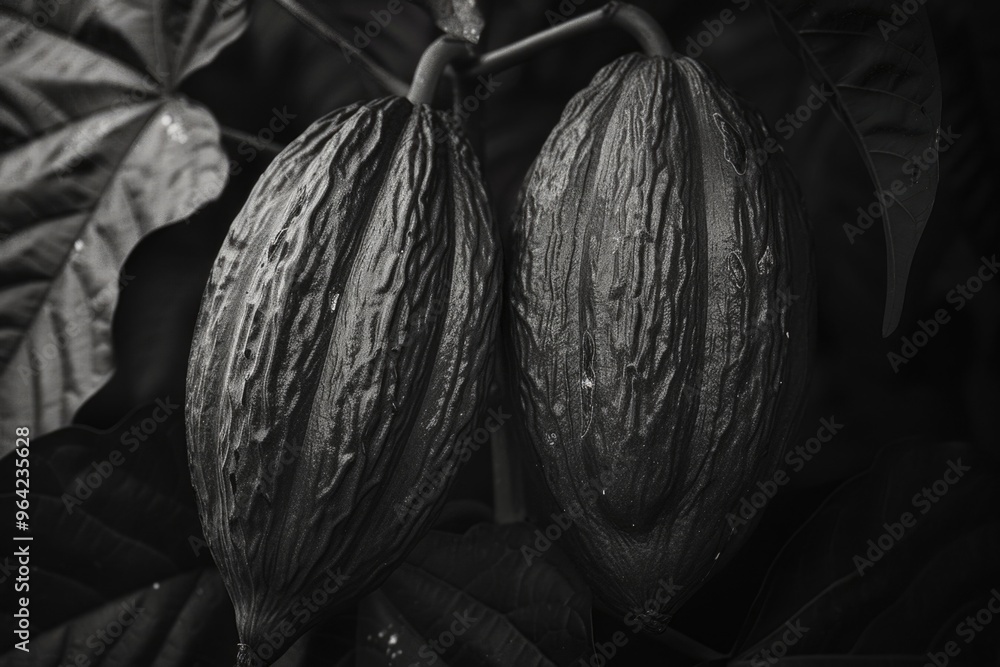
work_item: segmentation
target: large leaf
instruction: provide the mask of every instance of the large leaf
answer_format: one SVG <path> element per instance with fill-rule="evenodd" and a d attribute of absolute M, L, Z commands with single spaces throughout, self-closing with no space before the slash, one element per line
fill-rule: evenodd
<path fill-rule="evenodd" d="M 206 0 L 142 0 L 131 3 L 101 3 L 83 0 L 35 1 L 0 0 L 0 122 L 0 327 L 0 432 L 8 433 L 16 426 L 29 426 L 36 436 L 68 423 L 77 407 L 111 374 L 113 360 L 109 343 L 110 322 L 120 286 L 119 268 L 134 245 L 147 232 L 180 219 L 219 195 L 227 177 L 227 160 L 218 142 L 220 129 L 207 111 L 175 95 L 176 87 L 188 74 L 210 61 L 245 25 L 243 0 L 221 4 Z M 10 450 L 9 439 L 2 440 L 0 455 Z"/>
<path fill-rule="evenodd" d="M 992 512 L 1000 500 L 1000 477 L 995 462 L 967 445 L 910 443 L 888 448 L 869 471 L 840 486 L 786 544 L 770 569 L 736 652 L 737 664 L 754 664 L 770 647 L 784 643 L 785 665 L 845 663 L 899 665 L 921 664 L 921 656 L 938 651 L 950 640 L 960 641 L 964 664 L 987 664 L 976 660 L 998 649 L 999 625 L 967 645 L 955 626 L 988 604 L 1000 582 L 1000 523 Z"/>
<path fill-rule="evenodd" d="M 858 202 L 864 210 L 877 201 L 885 232 L 887 251 L 887 286 L 883 333 L 886 337 L 897 327 L 904 302 L 906 284 L 915 251 L 933 207 L 939 176 L 937 153 L 938 141 L 946 147 L 953 138 L 941 128 L 941 86 L 936 53 L 926 12 L 921 3 L 896 3 L 886 0 L 762 0 L 777 29 L 816 77 L 832 88 L 836 107 L 863 155 L 877 193 L 891 193 L 893 205 L 884 205 L 890 198 L 872 195 L 871 202 Z"/>
<path fill-rule="evenodd" d="M 574 664 L 581 659 L 589 659 L 592 646 L 589 591 L 565 560 L 553 549 L 536 551 L 538 534 L 524 523 L 500 527 L 482 524 L 461 535 L 432 530 L 380 589 L 362 601 L 358 630 L 358 663 L 371 667 L 414 664 L 460 665 L 546 667 Z"/>
<path fill-rule="evenodd" d="M 29 452 L 30 487 L 29 528 L 32 572 L 30 586 L 33 629 L 36 635 L 155 582 L 213 564 L 203 538 L 187 464 L 183 413 L 170 397 L 133 412 L 114 429 L 102 432 L 71 426 L 31 441 Z M 15 455 L 0 460 L 0 474 L 12 481 L 15 477 Z M 14 508 L 15 494 L 6 490 L 0 497 L 3 506 Z M 11 617 L 6 614 L 0 626 L 9 637 Z M 12 562 L 0 557 L 5 575 Z M 9 521 L 3 535 L 14 529 Z"/>
<path fill-rule="evenodd" d="M 30 653 L 14 649 L 0 658 L 0 663 L 9 667 L 61 667 L 65 665 L 127 665 L 157 667 L 208 667 L 231 664 L 238 641 L 232 607 L 218 572 L 211 568 L 176 575 L 121 596 L 45 632 L 33 635 L 28 646 Z"/>
<path fill-rule="evenodd" d="M 30 442 L 30 530 L 30 554 L 31 654 L 2 648 L 0 665 L 16 667 L 52 667 L 77 664 L 182 667 L 231 665 L 236 657 L 238 640 L 234 610 L 201 531 L 186 453 L 184 415 L 170 397 L 137 409 L 113 429 L 101 431 L 69 426 Z M 314 632 L 292 645 L 274 667 L 303 667 L 346 650 L 333 631 L 343 635 L 345 630 L 325 627 L 326 635 Z M 0 585 L 9 586 L 17 573 L 17 562 L 10 551 L 0 558 Z M 15 456 L 0 459 L 0 476 L 15 479 Z M 0 631 L 12 637 L 14 620 L 5 603 Z M 113 624 L 123 609 L 135 607 L 142 610 L 119 628 Z M 12 508 L 17 497 L 5 491 L 0 503 Z M 10 522 L 3 534 L 8 544 L 25 544 L 12 541 Z M 115 634 L 113 643 L 104 641 L 100 633 Z"/>
<path fill-rule="evenodd" d="M 238 644 L 234 610 L 220 575 L 214 567 L 206 567 L 158 581 L 100 606 L 31 638 L 28 653 L 15 649 L 0 657 L 0 663 L 7 667 L 62 667 L 66 665 L 122 665 L 150 667 L 213 667 L 233 664 Z M 275 663 L 273 667 L 305 667 L 317 661 L 307 656 L 305 642 L 299 641 Z"/>

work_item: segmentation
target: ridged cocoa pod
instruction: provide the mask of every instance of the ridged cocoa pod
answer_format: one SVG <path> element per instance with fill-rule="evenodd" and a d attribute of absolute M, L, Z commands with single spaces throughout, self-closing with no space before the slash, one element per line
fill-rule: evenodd
<path fill-rule="evenodd" d="M 454 130 L 445 114 L 397 97 L 339 110 L 321 119 L 279 155 L 258 182 L 225 241 L 204 294 L 190 359 L 187 424 L 192 475 L 207 539 L 235 605 L 242 664 L 269 664 L 327 613 L 375 587 L 403 557 L 428 526 L 446 489 L 445 481 L 433 501 L 411 512 L 414 493 L 457 463 L 456 446 L 473 426 L 487 389 L 498 316 L 499 272 L 498 243 L 477 161 L 467 141 Z"/>
<path fill-rule="evenodd" d="M 533 166 L 522 191 L 507 278 L 509 305 L 506 333 L 515 401 L 555 510 L 568 512 L 576 524 L 561 538 L 597 592 L 613 609 L 654 629 L 662 628 L 675 606 L 696 589 L 720 554 L 727 556 L 748 532 L 726 518 L 775 469 L 804 388 L 811 295 L 808 277 L 810 256 L 801 201 L 784 159 L 764 150 L 766 135 L 762 120 L 737 101 L 716 78 L 691 59 L 630 55 L 606 67 L 571 101 Z"/>

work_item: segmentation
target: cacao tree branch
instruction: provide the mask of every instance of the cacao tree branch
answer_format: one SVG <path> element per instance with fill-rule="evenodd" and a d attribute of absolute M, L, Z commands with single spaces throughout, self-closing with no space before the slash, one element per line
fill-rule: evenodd
<path fill-rule="evenodd" d="M 470 43 L 450 36 L 439 37 L 424 53 L 418 65 L 408 97 L 414 103 L 430 104 L 439 81 L 448 66 L 454 63 L 461 68 L 461 74 L 471 77 L 505 70 L 548 48 L 571 38 L 609 26 L 621 28 L 633 36 L 647 55 L 666 57 L 672 53 L 671 44 L 654 18 L 638 7 L 623 2 L 612 2 L 599 9 L 582 15 L 491 52 L 475 57 Z"/>
<path fill-rule="evenodd" d="M 342 50 L 350 53 L 349 63 L 357 63 L 375 79 L 388 93 L 399 96 L 405 96 L 409 88 L 407 84 L 377 64 L 354 46 L 349 39 L 341 35 L 297 0 L 274 0 L 277 4 L 288 12 L 324 41 L 337 46 Z"/>
<path fill-rule="evenodd" d="M 601 8 L 572 19 L 479 57 L 473 66 L 464 71 L 470 76 L 492 73 L 507 69 L 550 47 L 573 37 L 592 32 L 610 25 L 623 29 L 636 39 L 646 54 L 652 56 L 669 56 L 673 50 L 668 39 L 655 19 L 642 9 L 626 3 L 612 2 Z"/>

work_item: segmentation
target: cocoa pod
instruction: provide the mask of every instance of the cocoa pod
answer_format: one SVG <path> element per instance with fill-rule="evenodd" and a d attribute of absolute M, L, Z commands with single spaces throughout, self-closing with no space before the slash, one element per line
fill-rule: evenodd
<path fill-rule="evenodd" d="M 549 500 L 577 519 L 563 539 L 597 594 L 618 613 L 629 614 L 650 629 L 661 629 L 672 611 L 749 532 L 730 521 L 741 500 L 774 472 L 804 389 L 811 305 L 810 254 L 801 199 L 784 159 L 764 150 L 767 135 L 760 117 L 748 111 L 712 74 L 692 59 L 628 55 L 606 67 L 570 102 L 530 171 L 519 201 L 508 269 L 505 337 L 512 366 L 510 387 Z"/>
<path fill-rule="evenodd" d="M 316 122 L 271 163 L 236 219 L 219 254 L 203 298 L 190 359 L 187 422 L 191 468 L 205 534 L 234 603 L 241 642 L 240 664 L 269 664 L 307 630 L 337 608 L 376 587 L 428 527 L 446 491 L 461 452 L 457 447 L 473 426 L 487 388 L 498 315 L 499 274 L 498 243 L 476 157 L 444 113 L 397 97 L 338 110 Z"/>

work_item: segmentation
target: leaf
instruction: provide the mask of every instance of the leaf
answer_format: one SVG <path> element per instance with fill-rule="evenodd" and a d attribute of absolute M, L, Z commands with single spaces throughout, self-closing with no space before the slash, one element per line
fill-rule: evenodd
<path fill-rule="evenodd" d="M 485 21 L 478 5 L 478 0 L 419 0 L 433 15 L 437 26 L 448 34 L 473 43 L 478 43 L 485 25 Z"/>
<path fill-rule="evenodd" d="M 32 626 L 35 633 L 45 631 L 140 588 L 213 563 L 201 531 L 187 465 L 183 412 L 168 398 L 135 411 L 115 428 L 104 432 L 76 427 L 65 428 L 31 441 L 29 448 L 30 489 L 29 530 L 18 535 L 31 535 L 31 592 Z M 15 480 L 15 456 L 0 460 L 0 474 Z M 13 508 L 16 497 L 11 489 L 0 496 L 4 506 Z M 0 558 L 3 573 L 10 577 L 11 551 Z M 2 628 L 12 621 L 6 615 Z M 14 530 L 8 523 L 4 535 Z"/>
<path fill-rule="evenodd" d="M 69 423 L 76 408 L 111 374 L 113 360 L 109 342 L 110 322 L 119 291 L 128 281 L 117 272 L 136 242 L 149 231 L 183 218 L 220 194 L 227 177 L 227 160 L 219 144 L 219 129 L 209 112 L 175 95 L 176 87 L 188 74 L 204 65 L 242 30 L 247 16 L 242 0 L 216 5 L 210 0 L 141 0 L 134 3 L 99 3 L 80 0 L 0 0 L 0 215 L 0 408 L 0 432 L 27 425 L 36 436 Z M 9 440 L 2 441 L 0 455 L 10 450 Z"/>
<path fill-rule="evenodd" d="M 941 129 L 941 86 L 937 57 L 925 8 L 921 7 L 911 14 L 903 10 L 901 4 L 881 0 L 762 0 L 777 30 L 817 78 L 833 90 L 835 106 L 862 154 L 876 188 L 886 237 L 887 255 L 887 292 L 882 336 L 888 336 L 897 327 L 902 310 L 908 276 L 918 242 L 932 210 L 940 175 L 935 146 L 951 140 L 949 132 Z M 896 203 L 886 207 L 882 194 L 891 193 Z"/>
<path fill-rule="evenodd" d="M 0 663 L 13 667 L 59 667 L 63 665 L 147 665 L 151 667 L 207 667 L 232 663 L 238 641 L 232 607 L 218 572 L 213 567 L 177 575 L 121 596 L 43 633 L 31 635 L 29 654 L 14 649 L 0 659 Z"/>
<path fill-rule="evenodd" d="M 592 641 L 589 591 L 567 563 L 552 550 L 527 559 L 521 549 L 533 550 L 537 532 L 522 523 L 500 526 L 482 524 L 461 535 L 431 531 L 379 590 L 362 601 L 359 613 L 358 642 L 358 664 L 388 667 L 420 660 L 445 665 L 547 666 L 566 665 L 591 657 Z"/>
<path fill-rule="evenodd" d="M 763 658 L 762 652 L 780 642 L 795 627 L 794 641 L 785 645 L 789 656 L 877 656 L 888 664 L 907 664 L 957 638 L 956 626 L 964 616 L 986 605 L 1000 580 L 1000 522 L 986 510 L 1000 501 L 1000 474 L 992 461 L 967 445 L 911 443 L 886 449 L 870 470 L 843 484 L 790 539 L 772 564 L 734 655 L 744 663 Z M 995 649 L 988 639 L 980 638 L 974 646 L 963 649 L 963 659 L 979 665 L 971 656 Z M 782 664 L 825 664 L 783 660 Z"/>

